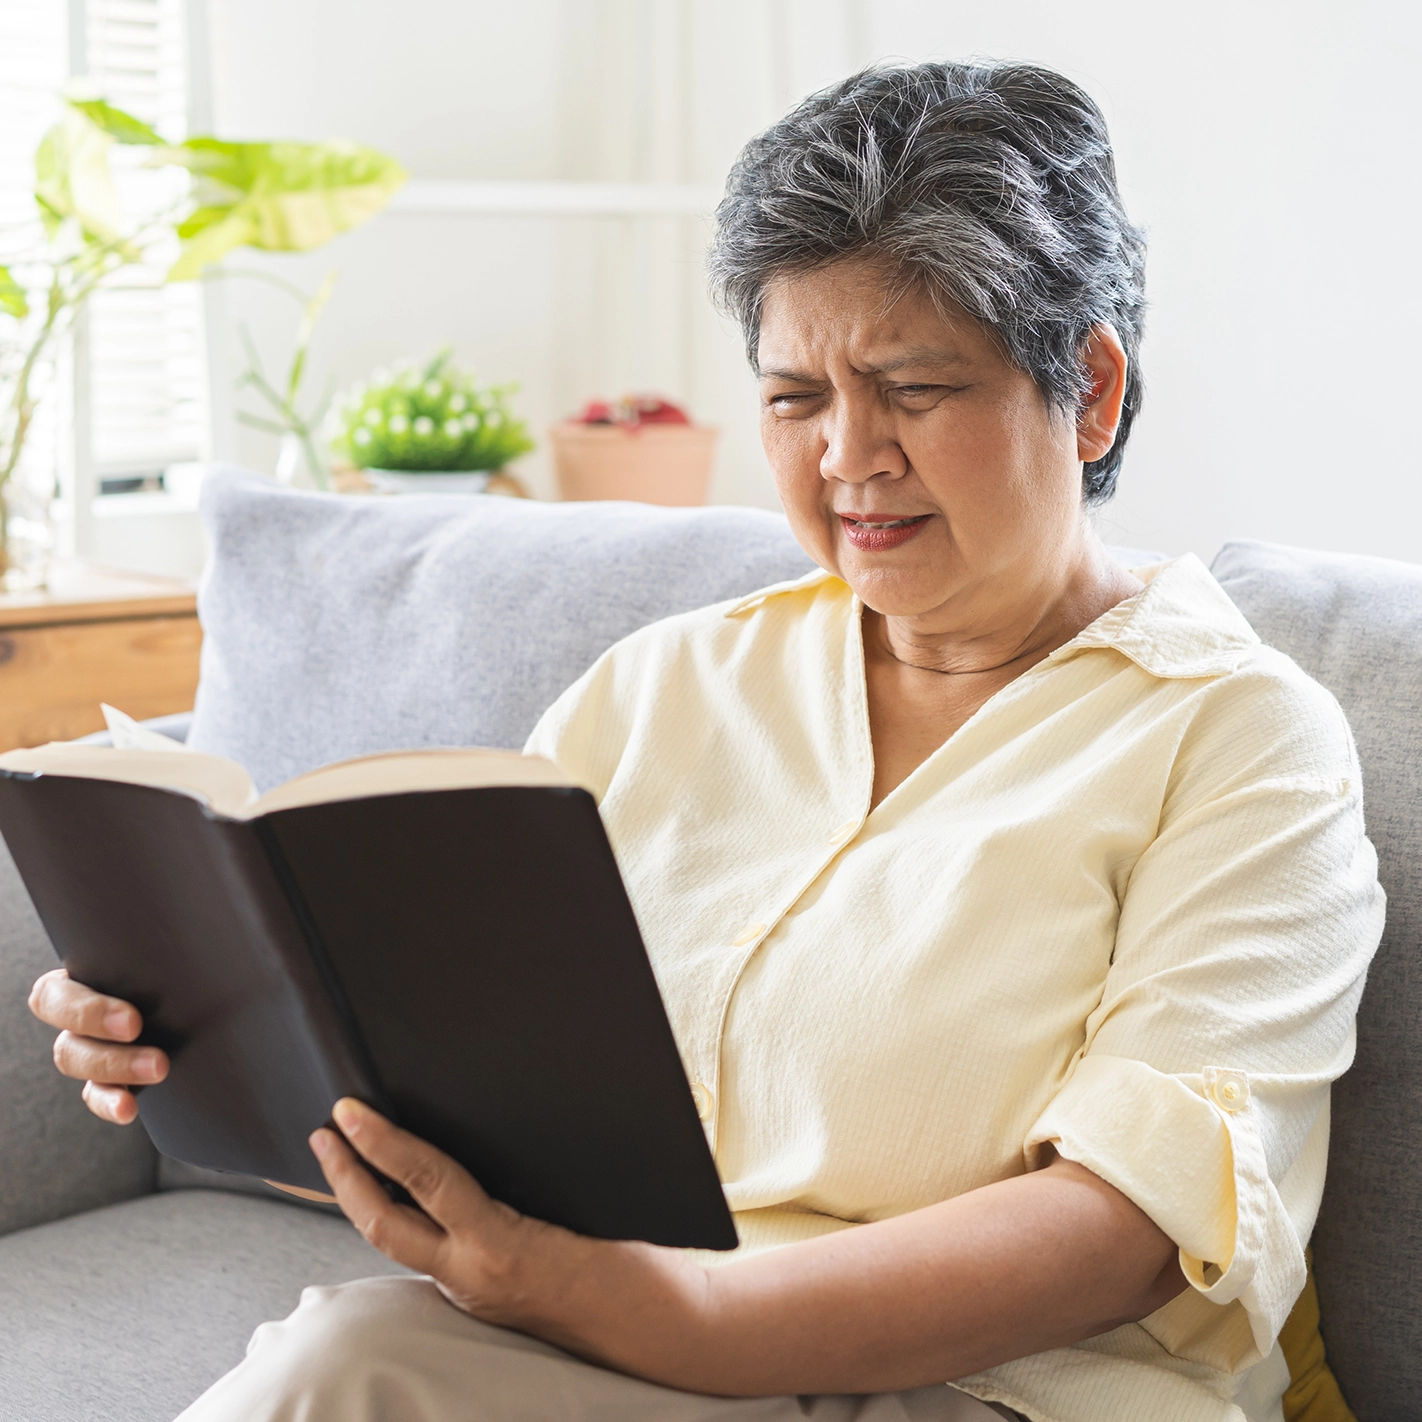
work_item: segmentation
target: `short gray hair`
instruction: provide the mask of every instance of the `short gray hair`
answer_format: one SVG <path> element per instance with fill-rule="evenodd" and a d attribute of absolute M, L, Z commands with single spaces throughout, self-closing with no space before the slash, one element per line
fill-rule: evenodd
<path fill-rule="evenodd" d="M 1144 312 L 1144 235 L 1128 219 L 1119 195 L 1106 122 L 1096 103 L 1078 86 L 1051 70 L 1023 63 L 937 63 L 871 68 L 814 95 L 745 146 L 729 176 L 708 261 L 713 297 L 740 325 L 755 369 L 764 290 L 775 277 L 859 255 L 884 260 L 907 279 L 962 309 L 994 333 L 1008 359 L 1030 376 L 1049 404 L 1075 416 L 1090 386 L 1081 352 L 1093 324 L 1110 323 L 1130 360 L 1121 420 L 1112 450 L 1084 468 L 1085 501 L 1102 503 L 1113 494 L 1128 435 L 1144 394 L 1138 359 Z"/>

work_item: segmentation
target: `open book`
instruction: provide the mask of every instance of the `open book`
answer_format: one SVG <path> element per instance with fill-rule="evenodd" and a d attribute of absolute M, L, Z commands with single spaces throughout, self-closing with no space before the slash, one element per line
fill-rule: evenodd
<path fill-rule="evenodd" d="M 737 1238 L 645 951 L 593 798 L 546 760 L 498 750 L 424 750 L 363 757 L 313 771 L 259 796 L 240 765 L 180 747 L 118 720 L 113 748 L 63 742 L 0 755 L 0 829 L 63 963 L 77 980 L 135 1003 L 145 1017 L 142 1041 L 163 1047 L 173 1059 L 168 1079 L 139 1093 L 140 1116 L 159 1150 L 178 1159 L 322 1192 L 327 1187 L 305 1141 L 343 1094 L 360 1097 L 455 1157 L 494 1195 L 524 1212 L 593 1236 L 732 1249 Z"/>

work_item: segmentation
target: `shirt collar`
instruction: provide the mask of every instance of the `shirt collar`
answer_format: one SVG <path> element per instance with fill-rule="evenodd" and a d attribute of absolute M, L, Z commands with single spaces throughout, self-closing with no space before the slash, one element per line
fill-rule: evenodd
<path fill-rule="evenodd" d="M 1059 660 L 1092 648 L 1112 648 L 1156 677 L 1183 679 L 1221 675 L 1233 672 L 1250 649 L 1260 644 L 1260 638 L 1198 558 L 1191 553 L 1170 561 L 1132 571 L 1147 586 L 1139 593 L 1113 607 L 1052 655 Z M 730 618 L 755 609 L 773 597 L 840 579 L 819 567 L 803 577 L 764 588 L 731 605 L 724 614 Z"/>
<path fill-rule="evenodd" d="M 1260 644 L 1260 638 L 1194 553 L 1167 562 L 1131 571 L 1146 584 L 1144 590 L 1109 610 L 1053 655 L 1061 657 L 1096 646 L 1114 649 L 1156 677 L 1181 679 L 1223 675 L 1234 671 L 1250 650 Z"/>
<path fill-rule="evenodd" d="M 834 575 L 819 566 L 801 577 L 762 588 L 727 607 L 724 614 L 729 619 L 758 608 L 771 598 L 801 589 L 815 586 L 828 580 L 841 581 Z M 842 584 L 845 591 L 849 592 L 847 585 Z"/>

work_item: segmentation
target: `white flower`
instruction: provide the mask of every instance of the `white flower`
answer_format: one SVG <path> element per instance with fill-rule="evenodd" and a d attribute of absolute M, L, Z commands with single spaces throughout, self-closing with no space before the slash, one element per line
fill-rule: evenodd
<path fill-rule="evenodd" d="M 471 432 L 478 429 L 480 421 L 477 415 L 472 412 L 464 415 L 461 422 L 464 429 Z"/>
<path fill-rule="evenodd" d="M 414 433 L 418 436 L 426 436 L 432 433 L 434 429 L 434 422 L 430 417 L 422 415 L 415 419 L 413 426 Z"/>
<path fill-rule="evenodd" d="M 461 392 L 456 391 L 451 396 L 448 402 L 448 410 L 454 414 L 460 414 L 465 410 L 468 403 L 466 396 Z"/>
<path fill-rule="evenodd" d="M 459 438 L 463 432 L 463 426 L 460 420 L 456 418 L 449 418 L 444 421 L 443 430 L 446 435 L 451 438 Z"/>
<path fill-rule="evenodd" d="M 362 427 L 358 427 L 353 434 L 353 442 L 357 445 L 362 446 L 369 445 L 373 439 L 369 429 Z"/>
<path fill-rule="evenodd" d="M 402 434 L 406 432 L 409 427 L 409 420 L 404 414 L 396 414 L 391 416 L 389 423 L 390 431 L 395 434 Z"/>
<path fill-rule="evenodd" d="M 424 394 L 431 399 L 436 399 L 443 394 L 445 388 L 443 382 L 433 379 L 425 383 L 423 387 Z"/>
<path fill-rule="evenodd" d="M 383 420 L 382 412 L 376 408 L 372 408 L 365 411 L 363 418 L 365 424 L 373 428 L 378 428 L 381 424 Z"/>

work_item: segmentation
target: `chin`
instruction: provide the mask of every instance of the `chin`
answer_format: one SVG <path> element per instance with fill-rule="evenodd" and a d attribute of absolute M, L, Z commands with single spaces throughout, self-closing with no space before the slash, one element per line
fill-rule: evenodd
<path fill-rule="evenodd" d="M 867 607 L 883 616 L 905 619 L 911 619 L 933 612 L 952 594 L 944 585 L 940 569 L 931 574 L 911 569 L 881 569 L 848 568 L 840 574 Z"/>

